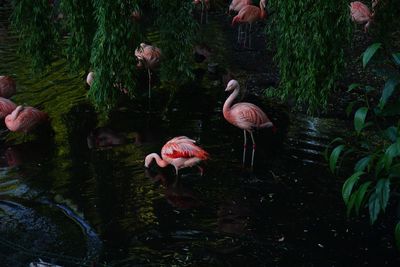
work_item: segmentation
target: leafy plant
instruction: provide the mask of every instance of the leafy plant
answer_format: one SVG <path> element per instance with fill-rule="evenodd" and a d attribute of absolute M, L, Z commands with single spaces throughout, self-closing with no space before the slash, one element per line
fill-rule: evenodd
<path fill-rule="evenodd" d="M 277 52 L 275 56 L 280 72 L 280 88 L 276 93 L 279 98 L 296 98 L 296 108 L 304 108 L 311 113 L 327 106 L 328 97 L 344 65 L 344 48 L 349 40 L 349 34 L 351 30 L 347 0 L 332 1 L 318 0 L 292 0 L 284 1 L 274 0 L 270 2 L 271 9 L 276 10 L 269 19 L 269 33 L 273 35 L 276 40 Z"/>
<path fill-rule="evenodd" d="M 382 75 L 385 82 L 381 91 L 370 86 L 363 86 L 359 84 L 353 84 L 349 86 L 349 91 L 358 90 L 365 97 L 349 104 L 348 113 L 352 111 L 355 106 L 361 106 L 354 112 L 354 130 L 345 138 L 338 138 L 333 141 L 336 145 L 330 154 L 329 161 L 330 168 L 332 172 L 336 171 L 338 158 L 345 155 L 352 155 L 355 160 L 353 172 L 347 179 L 343 185 L 342 196 L 347 208 L 347 215 L 354 211 L 357 215 L 363 207 L 367 205 L 371 224 L 376 222 L 380 213 L 384 212 L 388 204 L 392 191 L 397 190 L 400 176 L 400 114 L 399 103 L 396 97 L 400 82 L 400 66 L 396 52 L 385 60 L 381 57 L 385 51 L 382 44 L 376 43 L 368 47 L 361 57 L 365 68 L 370 62 L 375 60 L 375 72 Z M 395 231 L 397 242 L 400 246 L 400 224 L 398 224 Z"/>

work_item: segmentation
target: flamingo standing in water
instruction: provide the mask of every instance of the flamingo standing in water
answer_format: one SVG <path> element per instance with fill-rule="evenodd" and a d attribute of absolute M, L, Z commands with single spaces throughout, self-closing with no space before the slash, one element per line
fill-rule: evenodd
<path fill-rule="evenodd" d="M 157 153 L 152 153 L 146 156 L 145 161 L 145 168 L 149 167 L 154 158 L 156 161 L 157 165 L 163 168 L 170 164 L 174 166 L 176 171 L 176 175 L 178 175 L 178 171 L 183 168 L 195 166 L 202 161 L 208 159 L 209 155 L 207 152 L 195 144 L 195 141 L 185 136 L 180 136 L 172 139 L 167 142 L 162 148 L 161 153 L 161 158 Z M 203 174 L 203 170 L 200 166 L 196 166 L 200 169 L 201 174 Z"/>
<path fill-rule="evenodd" d="M 151 98 L 151 70 L 154 70 L 159 64 L 161 56 L 161 51 L 159 48 L 143 43 L 141 43 L 139 49 L 138 47 L 135 51 L 135 55 L 139 61 L 137 66 L 140 67 L 144 65 L 148 72 L 149 88 L 148 97 Z"/>
<path fill-rule="evenodd" d="M 251 5 L 247 5 L 242 8 L 237 15 L 233 18 L 232 22 L 232 26 L 233 26 L 237 23 L 247 23 L 248 27 L 247 34 L 245 30 L 244 47 L 246 44 L 246 40 L 248 35 L 249 41 L 249 49 L 251 46 L 251 37 L 250 35 L 252 24 L 253 23 L 259 20 L 265 19 L 267 15 L 266 11 L 265 10 L 266 4 L 266 0 L 261 0 L 259 6 L 260 7 L 258 7 Z"/>
<path fill-rule="evenodd" d="M 275 132 L 275 127 L 264 112 L 257 106 L 251 103 L 243 102 L 232 105 L 234 99 L 238 96 L 240 89 L 239 83 L 235 80 L 230 80 L 225 90 L 225 91 L 230 92 L 234 91 L 226 100 L 223 106 L 223 114 L 225 119 L 230 123 L 234 125 L 243 130 L 244 134 L 243 166 L 245 162 L 245 156 L 247 147 L 247 143 L 246 132 L 250 133 L 253 144 L 251 166 L 253 168 L 256 145 L 253 134 L 253 131 L 257 129 L 268 128 L 272 128 Z"/>
<path fill-rule="evenodd" d="M 5 123 L 7 127 L 10 131 L 18 132 L 22 132 L 26 133 L 33 129 L 34 127 L 48 119 L 48 115 L 44 112 L 32 107 L 27 106 L 27 107 L 22 106 L 18 106 L 11 114 L 7 115 L 5 119 Z"/>
<path fill-rule="evenodd" d="M 228 13 L 229 14 L 231 14 L 232 11 L 237 12 L 238 12 L 243 8 L 248 5 L 252 5 L 252 0 L 233 0 L 229 6 Z M 242 33 L 242 24 L 239 24 L 237 41 L 239 44 Z"/>
<path fill-rule="evenodd" d="M 2 97 L 0 97 L 0 119 L 1 119 L 5 118 L 8 114 L 12 113 L 12 111 L 16 109 L 17 105 L 10 100 Z"/>
<path fill-rule="evenodd" d="M 7 76 L 0 76 L 0 97 L 8 98 L 15 94 L 16 90 L 16 84 L 14 80 L 11 77 Z"/>

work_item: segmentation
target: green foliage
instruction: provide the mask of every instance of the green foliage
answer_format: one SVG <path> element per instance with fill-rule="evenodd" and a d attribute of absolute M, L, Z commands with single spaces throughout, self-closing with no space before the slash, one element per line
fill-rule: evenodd
<path fill-rule="evenodd" d="M 13 3 L 14 7 L 14 11 L 12 15 L 12 23 L 14 30 L 18 33 L 20 40 L 20 44 L 19 53 L 24 56 L 30 58 L 32 63 L 32 68 L 35 70 L 43 70 L 45 66 L 51 63 L 53 59 L 53 54 L 56 47 L 56 42 L 58 37 L 56 23 L 53 13 L 53 6 L 49 4 L 49 0 L 39 0 L 35 1 L 29 0 L 14 0 Z"/>
<path fill-rule="evenodd" d="M 112 107 L 116 102 L 118 96 L 122 87 L 132 95 L 135 88 L 136 61 L 134 55 L 134 51 L 140 42 L 140 35 L 138 34 L 137 25 L 131 18 L 131 13 L 138 8 L 138 1 L 132 0 L 116 0 L 112 1 L 106 0 L 95 0 L 93 4 L 97 28 L 92 46 L 91 61 L 92 67 L 95 74 L 94 82 L 89 91 L 89 96 L 100 109 L 106 110 Z"/>
<path fill-rule="evenodd" d="M 400 70 L 395 56 L 389 55 L 387 60 L 382 61 L 374 65 L 376 73 L 381 73 L 385 83 L 381 91 L 371 87 L 354 84 L 349 86 L 349 91 L 356 90 L 365 95 L 363 99 L 354 104 L 362 106 L 354 113 L 354 132 L 350 132 L 346 138 L 333 140 L 340 144 L 331 152 L 329 164 L 332 171 L 336 169 L 336 163 L 340 154 L 336 149 L 342 146 L 342 154 L 351 153 L 356 160 L 354 171 L 344 183 L 342 191 L 342 195 L 349 215 L 353 209 L 358 214 L 364 203 L 367 203 L 371 224 L 375 222 L 381 212 L 385 211 L 389 201 L 391 190 L 396 190 L 400 176 L 400 143 L 399 126 L 400 110 L 392 108 L 399 105 L 394 96 L 399 88 L 400 78 Z M 384 53 L 384 49 L 378 49 L 382 44 L 373 44 L 364 53 L 364 65 L 368 64 L 370 60 L 382 58 L 382 55 L 374 55 L 379 52 Z M 373 96 L 380 95 L 380 99 L 374 100 Z M 383 71 L 379 69 L 392 70 L 391 72 Z M 366 126 L 371 126 L 368 132 Z M 354 103 L 350 106 L 352 111 Z M 392 112 L 387 112 L 388 108 Z"/>
<path fill-rule="evenodd" d="M 303 107 L 309 112 L 314 112 L 321 108 L 326 107 L 329 94 L 334 87 L 335 82 L 339 75 L 344 64 L 344 53 L 343 49 L 348 43 L 350 30 L 348 4 L 347 0 L 332 1 L 318 0 L 290 0 L 286 1 L 272 0 L 270 4 L 276 11 L 270 18 L 271 22 L 269 31 L 277 41 L 277 51 L 275 58 L 279 66 L 281 79 L 279 92 L 277 93 L 280 98 L 294 97 L 298 108 Z"/>
<path fill-rule="evenodd" d="M 63 17 L 62 21 L 64 25 L 64 30 L 68 33 L 67 46 L 65 50 L 66 57 L 69 63 L 69 65 L 73 71 L 88 70 L 90 66 L 91 47 L 93 39 L 95 27 L 95 23 L 93 15 L 93 8 L 91 0 L 62 0 L 60 6 L 60 10 Z"/>
<path fill-rule="evenodd" d="M 193 60 L 193 45 L 196 39 L 196 35 L 198 28 L 198 24 L 193 18 L 192 13 L 194 6 L 192 1 L 171 0 L 167 1 L 161 0 L 153 0 L 153 7 L 158 11 L 156 24 L 159 29 L 159 46 L 162 52 L 162 60 L 160 74 L 162 80 L 174 83 L 176 85 L 180 85 L 194 78 L 192 67 L 194 63 Z"/>

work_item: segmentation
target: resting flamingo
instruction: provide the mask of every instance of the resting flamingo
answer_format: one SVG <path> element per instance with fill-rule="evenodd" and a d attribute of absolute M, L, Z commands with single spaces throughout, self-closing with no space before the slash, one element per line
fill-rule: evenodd
<path fill-rule="evenodd" d="M 161 158 L 157 153 L 152 153 L 146 156 L 145 161 L 145 167 L 149 167 L 152 161 L 155 160 L 158 166 L 163 168 L 170 164 L 174 166 L 176 171 L 176 175 L 178 175 L 178 171 L 183 168 L 189 167 L 196 166 L 200 169 L 201 174 L 203 174 L 203 169 L 199 166 L 196 165 L 204 160 L 208 159 L 209 156 L 207 152 L 195 144 L 195 141 L 185 136 L 180 136 L 174 138 L 170 140 L 162 147 L 161 152 Z"/>
<path fill-rule="evenodd" d="M 260 7 L 258 7 L 251 5 L 247 5 L 242 8 L 237 15 L 233 18 L 232 22 L 232 26 L 233 26 L 237 23 L 248 23 L 246 24 L 250 26 L 249 27 L 248 33 L 245 32 L 244 45 L 245 47 L 247 37 L 248 35 L 249 41 L 249 49 L 251 46 L 251 37 L 250 35 L 252 24 L 253 23 L 259 20 L 265 19 L 267 15 L 267 14 L 265 10 L 266 4 L 265 0 L 261 0 L 259 6 Z"/>
<path fill-rule="evenodd" d="M 359 24 L 365 24 L 364 26 L 364 30 L 366 33 L 372 21 L 374 15 L 369 9 L 366 5 L 361 2 L 357 1 L 350 3 L 350 14 L 353 21 Z M 373 1 L 373 6 L 375 7 L 377 3 L 378 2 Z"/>
<path fill-rule="evenodd" d="M 16 92 L 16 84 L 14 80 L 9 76 L 0 76 L 0 97 L 8 98 L 15 94 Z"/>
<path fill-rule="evenodd" d="M 34 127 L 48 119 L 48 115 L 44 112 L 32 107 L 26 106 L 27 107 L 22 106 L 18 106 L 11 114 L 7 115 L 5 119 L 5 123 L 7 127 L 10 131 L 18 132 L 22 132 L 26 133 L 32 130 Z"/>
<path fill-rule="evenodd" d="M 0 119 L 4 119 L 8 114 L 12 113 L 13 109 L 14 111 L 16 107 L 17 107 L 15 103 L 14 104 L 11 100 L 1 97 L 0 98 Z"/>
<path fill-rule="evenodd" d="M 148 72 L 149 88 L 148 97 L 151 98 L 151 70 L 154 70 L 159 64 L 161 56 L 161 51 L 159 48 L 143 43 L 141 43 L 139 49 L 138 47 L 135 51 L 135 55 L 139 61 L 137 66 L 140 67 L 144 65 Z"/>
<path fill-rule="evenodd" d="M 264 112 L 257 106 L 251 103 L 243 102 L 232 105 L 234 99 L 238 96 L 240 89 L 239 83 L 235 80 L 230 80 L 225 90 L 225 91 L 230 92 L 234 91 L 226 100 L 223 106 L 223 114 L 225 119 L 230 123 L 234 125 L 243 130 L 244 134 L 243 166 L 245 162 L 245 156 L 247 147 L 247 143 L 246 132 L 250 133 L 251 138 L 253 143 L 251 166 L 253 167 L 254 163 L 254 158 L 256 147 L 256 145 L 253 134 L 254 130 L 265 128 L 272 128 L 275 132 L 275 127 Z"/>

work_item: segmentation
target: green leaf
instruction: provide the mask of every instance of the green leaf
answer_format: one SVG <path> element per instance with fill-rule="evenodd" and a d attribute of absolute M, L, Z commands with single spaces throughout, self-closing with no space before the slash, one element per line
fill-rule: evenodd
<path fill-rule="evenodd" d="M 351 192 L 355 184 L 361 175 L 365 173 L 363 172 L 359 171 L 355 173 L 348 178 L 343 185 L 342 190 L 342 196 L 345 203 L 347 206 L 351 193 Z"/>
<path fill-rule="evenodd" d="M 329 143 L 324 152 L 324 157 L 327 162 L 328 160 L 328 152 L 331 145 L 336 142 L 343 142 L 343 138 L 339 137 L 338 137 L 334 139 Z"/>
<path fill-rule="evenodd" d="M 393 53 L 392 55 L 394 59 L 394 62 L 397 64 L 395 65 L 400 65 L 400 53 Z"/>
<path fill-rule="evenodd" d="M 382 45 L 381 43 L 375 43 L 373 44 L 367 48 L 363 54 L 362 63 L 363 61 L 363 67 L 365 68 L 366 66 L 377 51 Z"/>
<path fill-rule="evenodd" d="M 392 127 L 388 127 L 385 131 L 385 134 L 388 139 L 393 142 L 396 142 L 398 135 L 398 131 L 397 127 L 391 126 Z"/>
<path fill-rule="evenodd" d="M 352 84 L 348 87 L 347 93 L 348 92 L 350 92 L 354 90 L 355 89 L 359 88 L 359 87 L 362 85 L 358 83 L 354 83 Z"/>
<path fill-rule="evenodd" d="M 355 203 L 355 207 L 356 213 L 358 216 L 360 208 L 362 203 L 364 199 L 364 197 L 368 189 L 368 188 L 372 182 L 370 181 L 366 181 L 368 182 L 363 183 L 359 188 L 355 194 L 356 196 Z"/>
<path fill-rule="evenodd" d="M 346 211 L 347 217 L 349 217 L 354 206 L 356 198 L 356 195 L 354 194 L 353 193 L 350 197 L 350 198 L 347 205 L 346 204 L 347 208 L 347 213 Z"/>
<path fill-rule="evenodd" d="M 400 222 L 398 222 L 395 228 L 395 236 L 396 244 L 399 250 L 400 248 Z"/>
<path fill-rule="evenodd" d="M 360 107 L 356 112 L 354 116 L 354 126 L 357 133 L 359 134 L 363 128 L 365 123 L 365 119 L 368 111 L 368 108 L 366 107 Z"/>
<path fill-rule="evenodd" d="M 369 209 L 370 221 L 372 225 L 376 220 L 381 209 L 380 203 L 381 204 L 378 194 L 375 192 L 373 192 L 370 196 L 368 205 L 369 207 Z"/>
<path fill-rule="evenodd" d="M 390 97 L 393 93 L 396 87 L 399 83 L 399 80 L 398 80 L 394 78 L 391 78 L 387 80 L 384 86 L 383 92 L 379 102 L 379 107 L 382 109 L 385 105 Z"/>
<path fill-rule="evenodd" d="M 384 178 L 386 179 L 380 179 L 377 184 L 376 189 L 376 191 L 379 195 L 381 206 L 382 211 L 385 211 L 389 199 L 390 191 L 390 179 Z"/>
<path fill-rule="evenodd" d="M 347 116 L 349 116 L 352 111 L 354 106 L 357 102 L 358 101 L 354 101 L 350 102 L 347 106 L 345 111 Z"/>
<path fill-rule="evenodd" d="M 334 173 L 334 172 L 336 168 L 337 161 L 339 157 L 340 154 L 345 147 L 345 145 L 340 145 L 336 147 L 335 147 L 332 152 L 330 156 L 329 163 L 331 172 Z"/>
<path fill-rule="evenodd" d="M 392 165 L 389 171 L 388 171 L 390 179 L 392 177 L 400 177 L 400 163 L 399 163 L 397 164 L 393 166 Z"/>
<path fill-rule="evenodd" d="M 354 171 L 359 172 L 361 172 L 365 170 L 365 169 L 368 165 L 372 159 L 372 156 L 370 155 L 362 158 L 355 164 Z"/>

